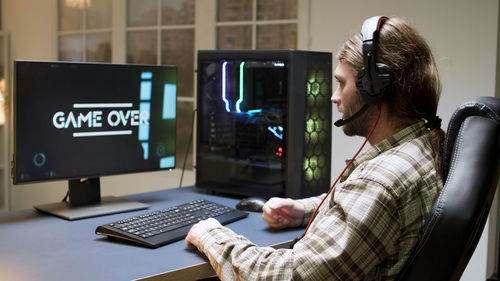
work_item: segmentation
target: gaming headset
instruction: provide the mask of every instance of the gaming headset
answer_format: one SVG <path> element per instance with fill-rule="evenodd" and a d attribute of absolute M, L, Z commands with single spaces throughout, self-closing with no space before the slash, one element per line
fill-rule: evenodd
<path fill-rule="evenodd" d="M 363 44 L 362 48 L 363 52 L 363 68 L 358 73 L 356 81 L 356 85 L 360 92 L 363 99 L 366 104 L 375 104 L 379 102 L 387 90 L 391 83 L 391 79 L 389 67 L 387 65 L 375 62 L 374 52 L 375 46 L 380 29 L 383 24 L 389 18 L 382 16 L 377 16 L 366 19 L 364 22 L 361 31 L 363 39 Z"/>
<path fill-rule="evenodd" d="M 388 17 L 382 16 L 376 16 L 366 19 L 364 22 L 361 30 L 363 43 L 362 47 L 363 55 L 363 67 L 358 73 L 356 79 L 356 86 L 360 92 L 360 93 L 365 104 L 353 115 L 346 119 L 339 119 L 334 124 L 335 126 L 340 127 L 357 118 L 366 111 L 370 104 L 380 104 L 382 98 L 391 84 L 391 77 L 389 68 L 387 65 L 375 62 L 374 52 L 374 48 L 381 27 Z"/>

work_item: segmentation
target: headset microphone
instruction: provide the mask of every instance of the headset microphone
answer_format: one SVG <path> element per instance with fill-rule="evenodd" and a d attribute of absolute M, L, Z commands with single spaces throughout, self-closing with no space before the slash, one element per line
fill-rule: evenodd
<path fill-rule="evenodd" d="M 341 119 L 337 120 L 334 124 L 336 127 L 340 127 L 354 120 L 360 116 L 367 110 L 369 106 L 368 104 L 364 104 L 356 113 L 346 119 Z"/>

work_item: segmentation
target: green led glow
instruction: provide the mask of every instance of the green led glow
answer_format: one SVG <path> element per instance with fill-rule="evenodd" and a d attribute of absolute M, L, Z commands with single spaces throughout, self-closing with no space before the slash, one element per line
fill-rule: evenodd
<path fill-rule="evenodd" d="M 311 136 L 311 142 L 314 144 L 318 143 L 318 133 L 316 132 L 312 132 L 310 138 Z"/>
<path fill-rule="evenodd" d="M 320 169 L 316 169 L 313 174 L 314 174 L 313 176 L 315 180 L 320 180 L 321 178 L 321 176 L 322 174 Z"/>
<path fill-rule="evenodd" d="M 243 90 L 244 92 L 244 68 L 245 62 L 241 62 L 240 65 L 240 75 L 239 94 L 239 98 L 237 102 L 236 103 L 236 110 L 237 112 L 241 112 L 240 107 L 240 105 L 243 101 L 244 95 Z"/>
<path fill-rule="evenodd" d="M 308 143 L 310 142 L 310 138 L 308 133 L 306 133 L 305 136 L 305 142 Z"/>
<path fill-rule="evenodd" d="M 306 181 L 311 181 L 313 179 L 314 175 L 312 169 L 308 168 L 309 169 L 306 169 L 305 173 L 305 177 Z"/>
<path fill-rule="evenodd" d="M 316 104 L 315 103 L 316 100 L 314 96 L 309 94 L 307 98 L 308 106 L 312 107 Z"/>
<path fill-rule="evenodd" d="M 312 71 L 309 76 L 309 79 L 308 80 L 310 84 L 314 83 L 316 80 L 316 72 Z"/>
<path fill-rule="evenodd" d="M 316 82 L 312 84 L 311 90 L 311 94 L 315 96 L 317 96 L 320 92 L 320 87 L 319 83 Z"/>
<path fill-rule="evenodd" d="M 324 124 L 324 121 L 320 119 L 319 119 L 314 122 L 316 122 L 316 126 L 317 130 L 316 130 L 319 134 L 322 130 L 323 132 L 324 126 L 323 128 Z"/>
<path fill-rule="evenodd" d="M 317 161 L 317 157 L 315 156 L 314 156 L 309 159 L 310 167 L 312 168 L 316 168 L 318 165 Z"/>
<path fill-rule="evenodd" d="M 329 98 L 330 94 L 329 80 L 327 76 L 328 71 L 317 69 L 308 71 L 308 80 L 306 86 L 306 117 L 304 138 L 306 145 L 304 153 L 303 168 L 304 177 L 308 187 L 314 188 L 319 185 L 324 183 L 325 179 L 330 176 L 327 168 L 329 161 L 323 152 L 327 144 L 328 134 L 330 124 L 327 120 L 329 116 L 327 116 L 328 111 L 324 109 L 330 104 Z"/>
<path fill-rule="evenodd" d="M 307 133 L 311 133 L 315 131 L 315 127 L 314 120 L 312 119 L 308 119 L 306 122 L 306 131 Z"/>

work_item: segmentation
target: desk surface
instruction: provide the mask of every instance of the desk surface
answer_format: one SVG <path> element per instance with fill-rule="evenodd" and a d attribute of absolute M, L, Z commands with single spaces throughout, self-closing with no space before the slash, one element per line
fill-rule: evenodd
<path fill-rule="evenodd" d="M 94 233 L 97 226 L 140 214 L 203 198 L 232 207 L 237 203 L 236 199 L 215 196 L 199 193 L 192 187 L 181 188 L 133 195 L 122 197 L 149 204 L 150 208 L 145 210 L 72 221 L 66 220 L 37 212 L 33 209 L 7 213 L 0 216 L 0 280 L 131 280 L 135 279 L 172 280 L 193 280 L 213 274 L 207 259 L 195 251 L 188 250 L 183 240 L 156 249 L 152 249 L 110 240 Z M 251 213 L 248 218 L 226 225 L 237 233 L 245 236 L 259 246 L 278 245 L 290 241 L 302 233 L 301 229 L 278 231 L 270 229 L 261 217 L 261 213 Z"/>

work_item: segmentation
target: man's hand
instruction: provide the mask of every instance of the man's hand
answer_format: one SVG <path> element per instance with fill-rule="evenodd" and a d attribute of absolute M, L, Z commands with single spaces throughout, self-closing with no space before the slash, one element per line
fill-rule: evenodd
<path fill-rule="evenodd" d="M 209 230 L 215 228 L 223 226 L 215 219 L 213 218 L 209 218 L 207 219 L 199 222 L 193 225 L 187 235 L 185 239 L 185 242 L 188 247 L 192 249 L 197 248 L 198 248 L 199 244 L 199 237 L 205 232 Z"/>
<path fill-rule="evenodd" d="M 282 229 L 287 227 L 291 227 L 300 226 L 303 220 L 305 212 L 303 205 L 295 200 L 291 199 L 278 198 L 274 197 L 267 201 L 263 208 L 263 213 L 262 218 L 267 222 L 270 227 L 277 229 Z"/>

